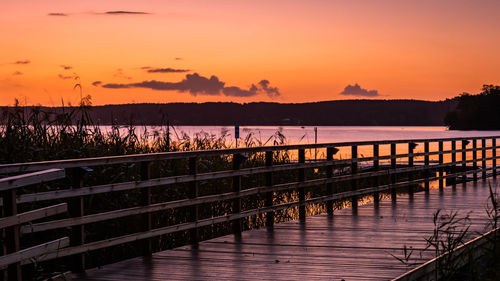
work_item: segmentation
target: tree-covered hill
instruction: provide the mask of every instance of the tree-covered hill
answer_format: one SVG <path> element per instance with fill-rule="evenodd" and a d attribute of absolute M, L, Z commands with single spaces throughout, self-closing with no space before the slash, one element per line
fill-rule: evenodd
<path fill-rule="evenodd" d="M 265 102 L 240 104 L 236 103 L 179 103 L 157 104 L 131 104 L 96 106 L 90 107 L 89 114 L 96 123 L 104 125 L 114 123 L 118 124 L 163 125 L 168 121 L 171 125 L 232 125 L 236 123 L 243 125 L 342 125 L 351 126 L 359 125 L 392 126 L 444 126 L 443 121 L 446 113 L 454 109 L 456 105 L 455 100 L 448 100 L 435 102 L 414 100 L 339 100 L 310 103 L 269 103 Z M 46 107 L 40 109 L 59 113 L 63 108 L 51 108 Z"/>
<path fill-rule="evenodd" d="M 500 86 L 492 85 L 484 85 L 482 90 L 479 94 L 473 95 L 466 93 L 463 94 L 456 99 L 458 102 L 456 109 L 448 113 L 445 118 L 445 124 L 452 130 L 496 130 L 500 129 Z"/>

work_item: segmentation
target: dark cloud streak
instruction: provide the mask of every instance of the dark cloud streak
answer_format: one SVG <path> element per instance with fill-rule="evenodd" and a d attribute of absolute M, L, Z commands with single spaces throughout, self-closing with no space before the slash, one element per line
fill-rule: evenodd
<path fill-rule="evenodd" d="M 150 73 L 179 73 L 190 72 L 190 70 L 186 69 L 182 69 L 164 68 L 144 68 L 142 69 L 147 69 L 147 72 Z"/>
<path fill-rule="evenodd" d="M 151 14 L 147 12 L 135 11 L 128 11 L 119 10 L 115 11 L 108 11 L 103 14 L 110 15 L 147 15 Z"/>
<path fill-rule="evenodd" d="M 63 13 L 57 12 L 55 13 L 50 13 L 46 14 L 49 16 L 53 16 L 64 17 L 69 15 L 65 13 Z"/>
<path fill-rule="evenodd" d="M 61 74 L 60 74 L 57 76 L 61 79 L 65 80 L 69 79 L 73 79 L 75 77 L 73 76 L 65 76 Z"/>
<path fill-rule="evenodd" d="M 102 84 L 102 81 L 94 81 L 92 84 L 92 85 L 97 87 L 98 86 Z"/>
<path fill-rule="evenodd" d="M 29 60 L 19 60 L 21 61 L 17 61 L 12 64 L 23 65 L 29 64 L 32 62 Z"/>

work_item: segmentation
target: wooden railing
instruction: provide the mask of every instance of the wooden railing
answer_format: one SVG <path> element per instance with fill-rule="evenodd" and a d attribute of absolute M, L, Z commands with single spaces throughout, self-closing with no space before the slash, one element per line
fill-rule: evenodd
<path fill-rule="evenodd" d="M 60 179 L 65 177 L 64 170 L 58 169 L 51 169 L 22 175 L 4 178 L 0 179 L 0 192 L 2 193 L 3 205 L 3 216 L 0 220 L 0 227 L 4 232 L 4 244 L 5 254 L 0 257 L 0 268 L 6 268 L 8 276 L 7 280 L 22 280 L 21 263 L 26 264 L 32 262 L 32 258 L 36 257 L 49 253 L 56 253 L 63 248 L 69 246 L 69 237 L 63 237 L 49 242 L 34 246 L 29 247 L 21 250 L 20 245 L 20 239 L 19 226 L 33 221 L 63 213 L 67 211 L 67 204 L 63 203 L 38 209 L 32 210 L 22 213 L 18 213 L 16 198 L 16 189 L 26 186 Z"/>
<path fill-rule="evenodd" d="M 336 200 L 350 200 L 354 211 L 361 197 L 372 196 L 376 205 L 382 192 L 396 201 L 397 191 L 404 187 L 411 195 L 420 184 L 423 190 L 428 191 L 431 183 L 437 181 L 439 188 L 467 179 L 470 173 L 475 181 L 479 172 L 483 178 L 497 175 L 497 136 L 488 137 L 352 142 L 243 148 L 199 151 L 172 152 L 0 165 L 0 186 L 3 196 L 4 217 L 0 221 L 0 226 L 10 233 L 5 241 L 8 250 L 0 259 L 0 266 L 9 265 L 9 276 L 21 276 L 13 271 L 12 261 L 18 272 L 21 264 L 29 257 L 39 262 L 71 256 L 71 270 L 83 271 L 88 267 L 86 259 L 92 252 L 132 242 L 143 256 L 172 245 L 169 241 L 160 245 L 159 241 L 168 240 L 167 234 L 183 233 L 174 245 L 193 243 L 224 232 L 214 230 L 217 225 L 226 225 L 228 231 L 238 234 L 247 229 L 264 225 L 271 227 L 279 219 L 278 212 L 291 209 L 296 211 L 300 220 L 306 219 L 308 205 L 320 204 L 327 213 L 333 214 Z M 61 230 L 69 230 L 70 246 L 67 238 L 60 238 L 57 247 L 46 245 L 43 251 L 20 248 L 18 242 L 13 243 L 21 238 L 29 240 L 30 235 Z M 45 216 L 17 214 L 17 208 L 30 209 L 47 203 L 58 204 L 45 211 L 30 211 Z M 126 223 L 109 231 L 105 226 L 93 227 L 91 240 L 89 230 L 94 225 L 119 221 L 125 218 L 140 224 Z M 96 196 L 115 204 L 114 209 L 107 205 L 96 211 L 90 203 Z M 65 172 L 67 177 L 52 185 L 40 187 L 41 182 L 57 180 Z M 43 218 L 66 210 L 67 203 L 68 214 L 53 218 Z M 265 220 L 264 224 L 255 223 L 251 226 L 249 217 Z M 233 163 L 218 168 L 211 159 L 219 159 L 221 163 Z M 314 150 L 315 157 L 306 157 L 309 150 Z M 117 193 L 127 200 L 114 199 Z M 216 205 L 221 211 L 208 211 Z M 160 216 L 170 211 L 168 219 Z M 212 227 L 212 234 L 206 234 L 208 227 Z M 277 195 L 290 194 L 284 199 Z M 16 188 L 22 191 L 16 197 Z M 213 183 L 211 188 L 206 188 L 208 183 Z M 286 152 L 290 159 L 282 157 Z M 42 219 L 38 222 L 25 222 Z"/>

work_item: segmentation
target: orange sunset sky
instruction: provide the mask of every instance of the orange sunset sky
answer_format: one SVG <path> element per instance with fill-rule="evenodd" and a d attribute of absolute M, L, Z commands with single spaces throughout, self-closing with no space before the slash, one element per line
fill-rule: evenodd
<path fill-rule="evenodd" d="M 499 0 L 409 1 L 396 0 L 304 1 L 224 1 L 220 0 L 160 1 L 105 1 L 1 0 L 0 5 L 0 105 L 12 105 L 16 97 L 24 104 L 60 105 L 62 100 L 76 104 L 80 97 L 79 90 L 72 87 L 81 82 L 84 95 L 90 94 L 95 105 L 139 102 L 194 102 L 217 101 L 251 102 L 256 101 L 296 102 L 360 98 L 440 100 L 453 97 L 463 92 L 477 93 L 483 84 L 500 84 L 500 22 L 498 15 L 500 4 Z"/>

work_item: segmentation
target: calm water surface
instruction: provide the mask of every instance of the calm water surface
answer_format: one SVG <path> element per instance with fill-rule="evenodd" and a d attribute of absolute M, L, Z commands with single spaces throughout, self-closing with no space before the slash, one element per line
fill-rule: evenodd
<path fill-rule="evenodd" d="M 317 143 L 325 143 L 361 141 L 412 139 L 450 138 L 459 137 L 494 136 L 500 136 L 500 131 L 451 131 L 444 127 L 438 127 L 410 126 L 406 127 L 384 126 L 317 126 Z M 278 132 L 285 137 L 285 144 L 306 144 L 315 143 L 315 137 L 314 126 L 240 126 L 240 132 L 239 147 L 244 146 L 244 138 L 250 134 L 253 141 L 253 145 L 261 144 L 266 145 L 272 145 L 277 138 Z M 226 140 L 231 147 L 235 147 L 234 130 L 234 126 L 174 126 L 170 131 L 173 138 L 181 138 L 184 134 L 192 138 L 201 133 L 217 136 L 226 135 Z M 143 134 L 146 130 L 149 135 L 154 132 L 165 132 L 165 127 L 146 126 L 146 127 L 136 127 L 136 134 Z M 362 156 L 369 157 L 373 152 L 371 146 L 360 146 L 358 152 Z M 350 157 L 350 147 L 341 147 L 337 157 Z M 390 155 L 390 149 L 389 145 L 380 145 L 380 155 Z M 407 144 L 397 144 L 397 153 L 407 153 Z M 326 152 L 318 150 L 308 152 L 312 155 L 305 155 L 309 158 L 315 158 Z M 445 142 L 444 147 L 445 151 L 451 149 L 451 142 Z M 437 150 L 437 143 L 430 143 L 430 150 Z M 415 152 L 423 152 L 423 145 L 418 145 Z M 445 163 L 448 159 L 450 155 L 445 155 Z M 111 127 L 102 127 L 106 131 Z M 435 160 L 436 156 L 431 156 L 431 160 Z M 120 128 L 125 132 L 127 128 Z M 456 147 L 460 149 L 460 144 Z M 424 159 L 415 159 L 417 161 Z M 491 145 L 489 141 L 487 145 Z"/>
<path fill-rule="evenodd" d="M 380 126 L 317 126 L 317 142 L 320 143 L 381 140 L 413 139 L 434 138 L 444 138 L 463 137 L 500 135 L 500 131 L 451 131 L 444 127 L 422 127 L 418 126 L 406 127 Z M 268 145 L 272 145 L 272 139 L 278 131 L 285 136 L 287 144 L 302 144 L 315 142 L 314 126 L 240 126 L 240 139 L 250 134 L 256 139 Z M 234 140 L 234 127 L 230 126 L 176 126 L 171 132 L 175 137 L 180 136 L 184 133 L 191 137 L 195 136 L 196 133 L 204 132 L 218 136 L 226 132 L 228 135 L 228 140 Z M 147 126 L 148 132 L 157 131 L 163 131 L 166 129 L 161 127 Z M 138 132 L 143 132 L 145 128 L 138 128 Z"/>

